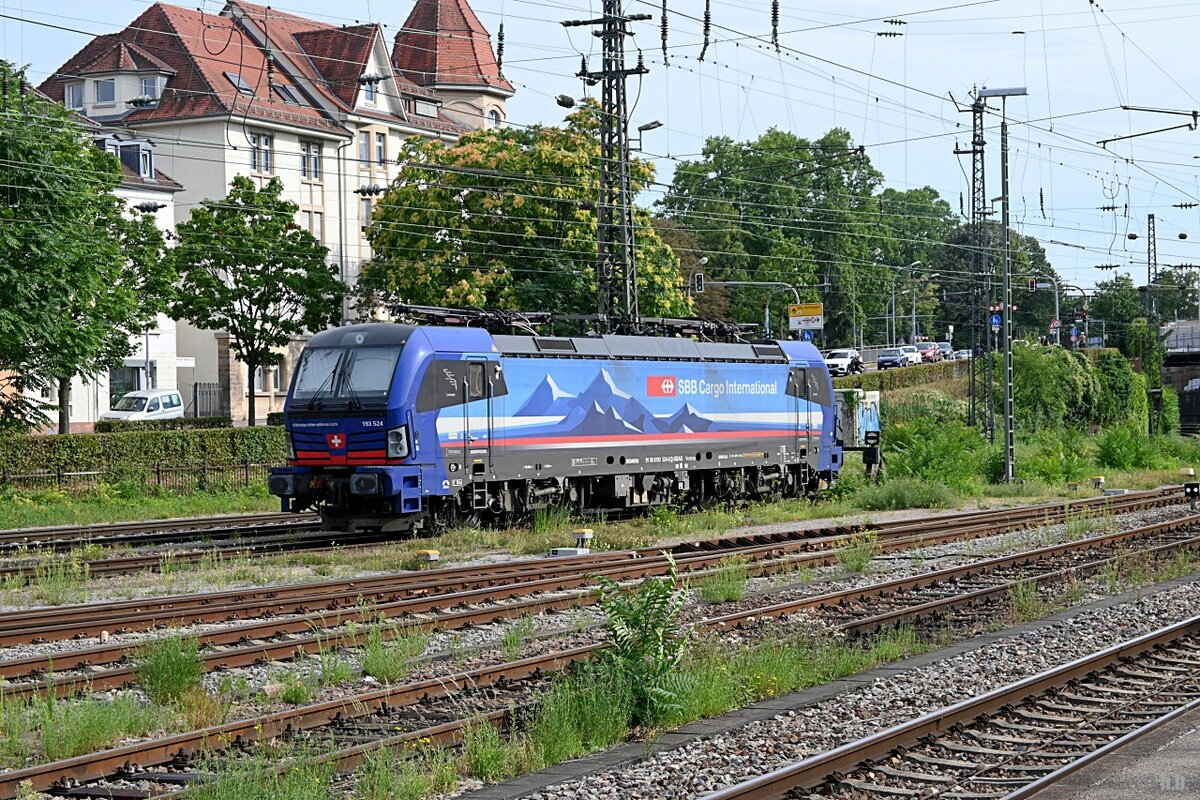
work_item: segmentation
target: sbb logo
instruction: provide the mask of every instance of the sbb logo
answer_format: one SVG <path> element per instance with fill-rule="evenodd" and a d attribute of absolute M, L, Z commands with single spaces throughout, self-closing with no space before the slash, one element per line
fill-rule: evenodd
<path fill-rule="evenodd" d="M 651 376 L 647 378 L 647 396 L 652 397 L 671 397 L 676 396 L 676 382 L 674 377 L 670 376 Z"/>

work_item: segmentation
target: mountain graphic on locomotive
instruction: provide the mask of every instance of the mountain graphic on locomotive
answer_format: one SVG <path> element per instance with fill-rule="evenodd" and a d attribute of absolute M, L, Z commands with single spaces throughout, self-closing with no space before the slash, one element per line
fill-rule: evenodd
<path fill-rule="evenodd" d="M 544 506 L 566 506 L 576 513 L 623 511 L 663 504 L 697 507 L 733 499 L 810 495 L 835 480 L 844 455 L 835 435 L 836 412 L 830 376 L 818 350 L 807 342 L 716 343 L 669 337 L 610 335 L 573 338 L 492 334 L 482 328 L 370 323 L 332 329 L 312 336 L 297 364 L 285 408 L 290 466 L 273 469 L 268 486 L 286 511 L 318 510 L 329 529 L 433 530 L 490 519 L 520 519 Z"/>

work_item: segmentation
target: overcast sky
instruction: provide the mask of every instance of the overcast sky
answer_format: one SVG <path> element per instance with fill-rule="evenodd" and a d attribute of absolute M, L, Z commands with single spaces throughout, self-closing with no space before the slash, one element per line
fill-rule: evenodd
<path fill-rule="evenodd" d="M 1200 201 L 1200 131 L 1175 130 L 1099 146 L 1097 140 L 1186 124 L 1192 117 L 1121 111 L 1122 104 L 1179 110 L 1200 109 L 1196 51 L 1200 3 L 1145 0 L 989 0 L 956 4 L 949 0 L 844 0 L 838 3 L 780 0 L 779 53 L 771 44 L 771 0 L 711 0 L 712 30 L 705 61 L 701 63 L 703 0 L 668 0 L 668 65 L 663 64 L 659 24 L 662 0 L 626 0 L 628 13 L 654 13 L 654 20 L 635 24 L 634 46 L 642 49 L 650 74 L 630 84 L 634 126 L 657 119 L 665 126 L 645 135 L 644 151 L 657 157 L 660 178 L 668 181 L 675 162 L 698 154 L 706 136 L 753 138 L 774 126 L 814 139 L 833 126 L 847 127 L 895 189 L 931 185 L 957 209 L 968 193 L 969 158 L 952 154 L 970 141 L 970 114 L 958 113 L 948 94 L 963 103 L 974 86 L 1028 87 L 1029 96 L 1008 101 L 1014 227 L 1043 241 L 1054 267 L 1066 280 L 1087 287 L 1108 275 L 1094 265 L 1116 262 L 1145 282 L 1146 214 L 1157 215 L 1159 264 L 1200 263 L 1200 209 L 1179 209 L 1174 204 Z M 559 21 L 596 16 L 599 0 L 471 0 L 494 39 L 502 21 L 506 36 L 503 71 L 518 89 L 508 108 L 512 124 L 555 123 L 563 118 L 553 96 L 584 93 L 576 73 L 582 53 L 595 53 L 599 43 L 584 29 L 564 29 Z M 119 30 L 150 4 L 143 0 L 0 0 L 0 13 L 41 24 L 0 19 L 3 58 L 30 65 L 31 77 L 38 83 L 91 38 L 53 25 L 96 34 Z M 336 23 L 374 20 L 387 26 L 389 40 L 411 9 L 411 0 L 280 0 L 273 8 Z M 1000 195 L 998 115 L 988 119 L 988 196 Z M 220 12 L 222 0 L 185 0 L 179 4 Z M 1098 210 L 1115 203 L 1117 212 Z"/>

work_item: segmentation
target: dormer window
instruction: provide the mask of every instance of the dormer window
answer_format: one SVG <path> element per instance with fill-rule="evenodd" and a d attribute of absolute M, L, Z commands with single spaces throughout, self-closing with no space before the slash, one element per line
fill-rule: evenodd
<path fill-rule="evenodd" d="M 142 178 L 152 179 L 154 176 L 153 161 L 153 152 L 146 148 L 142 148 L 140 152 L 139 167 L 139 173 Z"/>
<path fill-rule="evenodd" d="M 154 101 L 159 100 L 159 84 L 157 75 L 152 77 L 143 77 L 141 80 L 141 95 Z"/>
<path fill-rule="evenodd" d="M 115 79 L 111 79 L 98 80 L 94 81 L 95 101 L 98 104 L 110 104 L 115 103 Z"/>
<path fill-rule="evenodd" d="M 84 107 L 84 84 L 79 83 L 65 85 L 65 104 L 67 108 L 75 110 L 82 110 Z"/>
<path fill-rule="evenodd" d="M 278 98 L 285 103 L 293 105 L 301 105 L 296 96 L 289 87 L 281 84 L 274 84 L 274 90 Z"/>
<path fill-rule="evenodd" d="M 414 105 L 416 114 L 421 116 L 434 117 L 438 117 L 438 107 L 436 103 L 420 100 L 415 100 Z"/>
<path fill-rule="evenodd" d="M 247 96 L 254 96 L 255 93 L 253 87 L 246 82 L 240 74 L 226 71 L 224 75 L 237 90 L 241 94 Z"/>

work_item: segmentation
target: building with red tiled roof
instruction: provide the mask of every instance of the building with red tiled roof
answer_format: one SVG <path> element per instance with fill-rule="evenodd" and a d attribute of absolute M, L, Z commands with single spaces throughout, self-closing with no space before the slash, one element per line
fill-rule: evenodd
<path fill-rule="evenodd" d="M 432 90 L 444 97 L 447 110 L 470 122 L 473 127 L 498 126 L 504 122 L 504 103 L 514 92 L 512 85 L 502 76 L 488 33 L 466 0 L 416 0 L 413 10 L 394 39 L 391 61 L 396 69 L 415 84 Z"/>
<path fill-rule="evenodd" d="M 296 221 L 323 242 L 345 279 L 352 284 L 370 252 L 363 233 L 374 203 L 363 187 L 388 186 L 398 169 L 395 159 L 405 138 L 416 136 L 452 141 L 471 129 L 504 121 L 504 102 L 514 91 L 500 74 L 487 33 L 464 0 L 430 4 L 417 0 L 409 21 L 435 44 L 434 60 L 423 66 L 412 61 L 416 40 L 405 43 L 403 31 L 392 47 L 378 24 L 335 26 L 240 0 L 228 0 L 219 15 L 161 2 L 153 4 L 121 31 L 92 39 L 42 84 L 42 92 L 110 130 L 128 131 L 155 144 L 157 166 L 182 185 L 176 196 L 181 218 L 204 199 L 224 197 L 233 176 L 246 174 L 261 183 L 278 177 L 299 209 Z M 180 351 L 197 359 L 193 381 L 227 385 L 234 415 L 244 406 L 247 389 L 243 372 L 214 334 L 179 324 Z M 259 377 L 257 409 L 280 408 L 288 376 L 287 360 L 279 370 Z M 450 26 L 441 37 L 437 24 Z"/>

